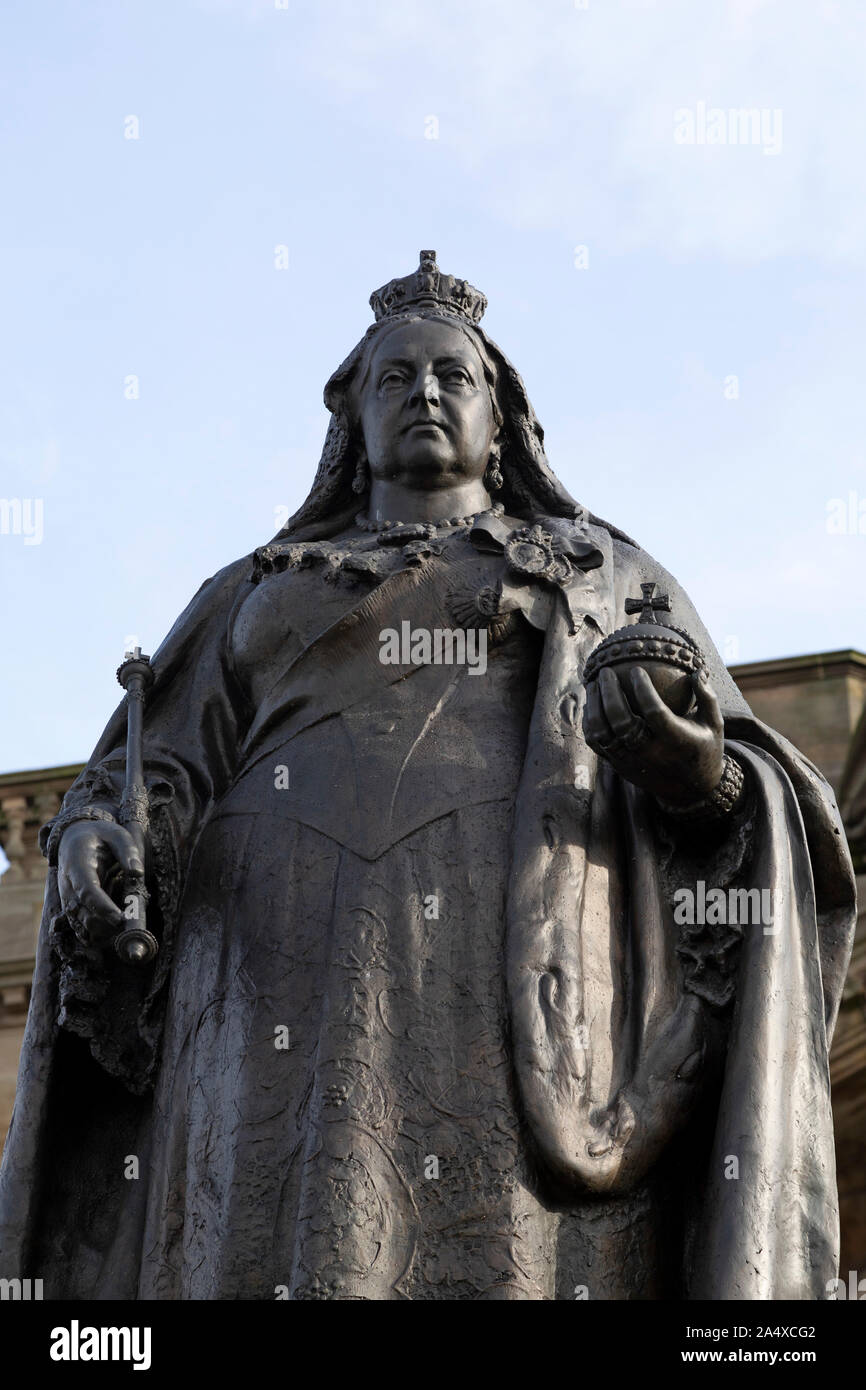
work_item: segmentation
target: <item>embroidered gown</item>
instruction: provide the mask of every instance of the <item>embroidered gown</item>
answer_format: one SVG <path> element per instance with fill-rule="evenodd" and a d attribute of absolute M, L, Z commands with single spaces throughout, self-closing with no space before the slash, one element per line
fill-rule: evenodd
<path fill-rule="evenodd" d="M 339 563 L 378 566 L 377 579 L 406 562 L 401 550 L 364 539 L 346 551 L 322 546 L 291 557 L 308 565 L 265 576 L 236 614 L 228 640 L 236 675 L 255 709 L 269 696 L 267 729 L 251 740 L 235 781 L 213 811 L 195 849 L 181 916 L 156 1106 L 161 1142 L 147 1217 L 140 1289 L 143 1298 L 273 1298 L 277 1288 L 294 1298 L 545 1298 L 553 1294 L 555 1219 L 539 1199 L 521 1138 L 509 1058 L 503 957 L 504 905 L 513 803 L 524 755 L 540 650 L 539 634 L 517 617 L 490 642 L 486 673 L 455 665 L 427 666 L 390 685 L 381 663 L 368 696 L 322 718 L 314 695 L 297 732 L 297 673 L 272 697 L 287 659 L 358 603 L 358 572 Z M 464 535 L 450 541 L 450 550 L 473 560 Z M 447 610 L 438 625 L 455 626 Z"/>
<path fill-rule="evenodd" d="M 852 937 L 853 883 L 832 793 L 806 759 L 752 717 L 684 594 L 652 558 L 594 525 L 548 518 L 534 541 L 516 518 L 431 535 L 351 533 L 325 542 L 277 542 L 206 583 L 157 652 L 143 738 L 151 810 L 153 917 L 162 941 L 153 971 L 137 972 L 75 938 L 50 875 L 14 1118 L 0 1174 L 0 1277 L 44 1277 L 47 1298 L 240 1299 L 493 1299 L 814 1297 L 833 1273 L 837 1231 L 826 1057 Z M 651 804 L 590 752 L 581 731 L 583 663 L 643 580 L 661 583 L 704 652 L 725 713 L 726 747 L 748 771 L 748 803 L 696 859 Z M 777 935 L 702 924 L 678 931 L 670 909 L 673 889 L 696 881 L 771 887 L 782 907 Z M 382 633 L 484 628 L 487 666 L 382 662 Z M 121 706 L 63 807 L 117 809 L 123 787 L 125 714 Z M 736 1152 L 749 1183 L 725 1182 L 725 1155 Z"/>

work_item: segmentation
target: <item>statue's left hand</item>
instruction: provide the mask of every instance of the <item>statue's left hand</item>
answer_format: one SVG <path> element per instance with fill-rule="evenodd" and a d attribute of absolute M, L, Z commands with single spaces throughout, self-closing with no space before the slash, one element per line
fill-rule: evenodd
<path fill-rule="evenodd" d="M 724 752 L 723 723 L 718 701 L 705 672 L 693 677 L 696 705 L 693 715 L 676 716 L 658 694 L 646 670 L 635 666 L 621 676 L 608 666 L 588 687 L 583 724 L 587 742 L 596 753 L 607 759 L 621 776 L 665 802 L 686 806 L 701 801 L 715 789 L 722 777 Z"/>

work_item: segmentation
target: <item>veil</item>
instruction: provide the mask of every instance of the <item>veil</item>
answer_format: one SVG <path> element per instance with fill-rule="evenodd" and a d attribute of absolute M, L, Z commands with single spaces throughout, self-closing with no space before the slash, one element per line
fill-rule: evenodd
<path fill-rule="evenodd" d="M 545 516 L 569 518 L 604 527 L 616 538 L 636 547 L 634 540 L 576 502 L 553 472 L 545 454 L 543 430 L 530 402 L 522 379 L 508 358 L 477 324 L 459 324 L 475 343 L 481 357 L 492 365 L 496 399 L 502 419 L 502 451 L 499 464 L 504 484 L 497 496 L 507 514 L 530 521 Z M 352 418 L 350 392 L 379 335 L 395 324 L 393 318 L 373 324 L 330 378 L 325 388 L 324 400 L 331 417 L 314 481 L 307 499 L 274 537 L 274 541 L 324 539 L 350 527 L 366 496 L 352 491 L 362 438 Z M 454 317 L 437 311 L 415 310 L 399 317 L 401 322 L 431 318 L 454 324 Z"/>

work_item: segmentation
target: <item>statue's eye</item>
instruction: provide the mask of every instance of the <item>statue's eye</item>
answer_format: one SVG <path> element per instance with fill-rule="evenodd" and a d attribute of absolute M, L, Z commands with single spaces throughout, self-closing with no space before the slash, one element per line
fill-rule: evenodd
<path fill-rule="evenodd" d="M 446 371 L 443 375 L 443 380 L 460 384 L 472 384 L 472 377 L 466 369 L 461 367 L 454 367 Z"/>
<path fill-rule="evenodd" d="M 399 385 L 405 380 L 404 374 L 398 370 L 390 369 L 380 377 L 379 382 L 380 387 Z"/>

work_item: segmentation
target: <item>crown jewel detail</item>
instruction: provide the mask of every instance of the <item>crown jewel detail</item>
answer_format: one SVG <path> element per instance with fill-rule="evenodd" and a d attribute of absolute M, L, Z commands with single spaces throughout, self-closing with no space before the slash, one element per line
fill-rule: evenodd
<path fill-rule="evenodd" d="M 472 323 L 479 322 L 487 306 L 487 297 L 466 282 L 440 271 L 436 261 L 436 251 L 422 250 L 419 256 L 419 267 L 412 275 L 393 279 L 372 294 L 369 301 L 377 321 L 408 312 L 417 307 L 434 306 L 440 311 L 461 317 Z"/>

